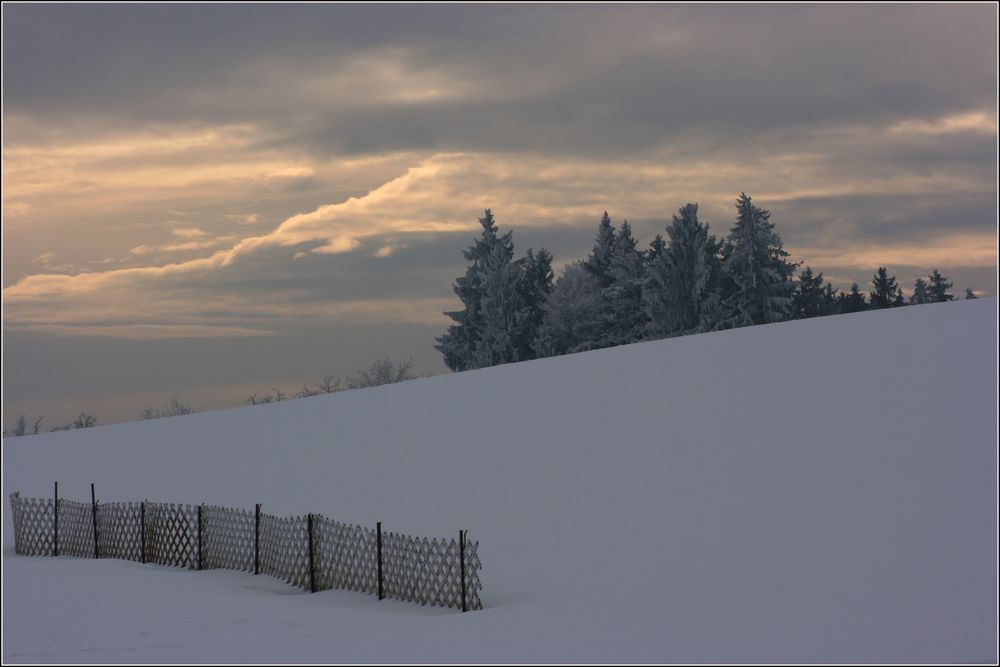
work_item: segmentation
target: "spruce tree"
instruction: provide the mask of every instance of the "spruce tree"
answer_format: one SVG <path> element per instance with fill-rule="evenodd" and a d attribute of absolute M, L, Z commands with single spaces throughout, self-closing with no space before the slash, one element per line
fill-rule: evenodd
<path fill-rule="evenodd" d="M 654 338 L 696 332 L 702 320 L 702 306 L 710 291 L 717 287 L 719 270 L 718 243 L 708 232 L 708 225 L 700 223 L 697 216 L 698 204 L 688 204 L 679 210 L 666 230 L 670 240 L 669 244 L 649 266 L 644 291 L 644 307 L 648 318 L 647 333 Z"/>
<path fill-rule="evenodd" d="M 605 311 L 606 327 L 602 343 L 607 346 L 626 344 L 641 340 L 647 319 L 642 307 L 642 284 L 645 277 L 645 270 L 643 253 L 637 249 L 637 243 L 631 232 L 631 227 L 626 219 L 615 236 L 607 271 L 608 283 L 602 290 L 606 307 Z"/>
<path fill-rule="evenodd" d="M 526 316 L 518 333 L 515 345 L 521 360 L 536 358 L 534 343 L 538 336 L 543 320 L 543 306 L 553 289 L 552 254 L 542 247 L 536 255 L 530 247 L 521 263 L 522 271 L 518 289 L 520 297 L 526 311 Z"/>
<path fill-rule="evenodd" d="M 930 296 L 928 292 L 927 283 L 921 278 L 917 278 L 914 285 L 913 293 L 909 300 L 911 304 L 917 305 L 929 303 L 930 301 Z"/>
<path fill-rule="evenodd" d="M 609 271 L 615 238 L 615 229 L 606 210 L 602 216 L 593 248 L 591 254 L 583 265 L 598 281 L 599 285 L 602 289 L 609 286 L 611 282 Z"/>
<path fill-rule="evenodd" d="M 541 326 L 533 346 L 536 356 L 543 357 L 561 355 L 601 347 L 600 340 L 605 330 L 605 311 L 603 298 L 597 280 L 581 261 L 567 266 L 542 307 L 543 314 Z"/>
<path fill-rule="evenodd" d="M 935 269 L 929 279 L 928 292 L 932 303 L 949 301 L 954 300 L 954 296 L 947 291 L 953 287 L 953 283 L 947 281 L 947 279 L 939 274 L 939 272 Z"/>
<path fill-rule="evenodd" d="M 529 313 L 520 294 L 522 278 L 522 261 L 513 261 L 513 244 L 496 243 L 482 265 L 480 306 L 482 318 L 482 326 L 472 354 L 472 368 L 482 368 L 521 360 L 518 342 Z"/>
<path fill-rule="evenodd" d="M 655 264 L 664 253 L 666 250 L 666 242 L 660 234 L 657 234 L 645 253 L 645 262 L 647 269 Z"/>
<path fill-rule="evenodd" d="M 784 250 L 781 238 L 774 230 L 774 225 L 769 221 L 770 212 L 753 205 L 750 197 L 742 192 L 736 204 L 738 216 L 727 240 L 727 247 L 722 265 L 723 291 L 720 316 L 714 328 L 730 328 L 788 320 L 792 311 L 791 296 L 795 286 L 792 279 L 797 265 L 786 260 L 788 253 Z"/>
<path fill-rule="evenodd" d="M 861 312 L 869 309 L 869 305 L 865 299 L 865 295 L 861 292 L 857 283 L 852 283 L 851 290 L 847 293 L 840 294 L 838 298 L 839 310 L 840 313 L 848 313 Z"/>
<path fill-rule="evenodd" d="M 827 305 L 832 298 L 832 288 L 828 284 L 826 289 L 823 285 L 823 273 L 814 275 L 811 267 L 807 266 L 799 275 L 799 280 L 792 298 L 793 306 L 793 318 L 798 319 L 810 318 L 828 314 Z"/>
<path fill-rule="evenodd" d="M 453 289 L 464 305 L 464 310 L 444 313 L 455 321 L 442 336 L 438 337 L 435 347 L 444 354 L 444 363 L 454 372 L 481 367 L 484 358 L 490 358 L 495 348 L 503 346 L 497 340 L 497 331 L 492 332 L 488 350 L 483 348 L 483 341 L 488 326 L 500 326 L 505 319 L 501 308 L 508 306 L 515 309 L 520 304 L 504 303 L 507 294 L 495 294 L 488 305 L 491 309 L 489 322 L 484 309 L 484 296 L 489 289 L 507 289 L 506 282 L 510 277 L 505 267 L 510 264 L 514 253 L 511 230 L 499 237 L 491 210 L 486 208 L 485 217 L 478 219 L 483 228 L 481 237 L 467 250 L 462 252 L 469 263 L 465 275 L 456 279 Z"/>
<path fill-rule="evenodd" d="M 905 305 L 903 298 L 902 292 L 896 282 L 895 276 L 888 276 L 886 267 L 880 267 L 872 280 L 873 289 L 869 294 L 870 309 L 878 309 L 901 306 Z"/>
<path fill-rule="evenodd" d="M 839 296 L 838 292 L 828 281 L 823 289 L 820 305 L 820 315 L 829 315 L 839 313 L 839 309 L 838 300 Z"/>

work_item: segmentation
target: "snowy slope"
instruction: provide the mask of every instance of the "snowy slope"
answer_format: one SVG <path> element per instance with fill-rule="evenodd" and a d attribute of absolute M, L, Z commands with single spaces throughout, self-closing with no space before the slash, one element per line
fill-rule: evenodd
<path fill-rule="evenodd" d="M 785 323 L 634 345 L 287 402 L 3 441 L 5 491 L 47 497 L 56 478 L 63 497 L 85 499 L 93 481 L 102 500 L 150 499 L 252 507 L 256 501 L 276 515 L 316 511 L 344 520 L 437 537 L 467 528 L 480 543 L 485 611 L 462 615 L 338 590 L 309 595 L 265 577 L 218 571 L 194 573 L 122 562 L 14 557 L 9 503 L 4 509 L 4 659 L 8 661 L 541 661 L 795 661 L 992 662 L 996 660 L 997 470 L 996 300 L 982 299 Z"/>

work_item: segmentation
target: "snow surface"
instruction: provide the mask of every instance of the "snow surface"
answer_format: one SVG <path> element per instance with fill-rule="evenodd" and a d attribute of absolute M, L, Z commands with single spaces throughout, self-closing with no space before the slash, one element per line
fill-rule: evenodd
<path fill-rule="evenodd" d="M 84 500 L 95 481 L 99 499 L 201 502 L 251 508 L 257 501 L 274 514 L 318 512 L 334 518 L 429 536 L 451 536 L 466 527 L 481 546 L 484 611 L 465 614 L 336 590 L 311 595 L 268 577 L 219 570 L 196 572 L 118 561 L 14 556 L 9 502 L 3 511 L 3 657 L 5 662 L 251 661 L 256 662 L 997 662 L 997 304 L 993 298 L 806 320 L 620 347 L 293 401 L 3 441 L 5 493 L 47 497 L 58 478 L 62 497 Z"/>

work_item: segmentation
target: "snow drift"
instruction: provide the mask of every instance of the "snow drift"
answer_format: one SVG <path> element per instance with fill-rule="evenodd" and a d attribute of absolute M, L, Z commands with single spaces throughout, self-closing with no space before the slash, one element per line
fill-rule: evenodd
<path fill-rule="evenodd" d="M 274 514 L 321 512 L 333 518 L 423 535 L 450 536 L 465 527 L 481 547 L 484 611 L 461 615 L 334 590 L 310 596 L 263 577 L 227 572 L 186 572 L 122 562 L 14 557 L 10 509 L 4 508 L 4 659 L 10 661 L 499 661 L 995 662 L 996 658 L 997 470 L 996 300 L 984 299 L 806 320 L 639 344 L 273 404 L 4 440 L 4 491 L 46 497 L 57 479 L 63 497 L 85 500 L 94 481 L 100 500 L 156 500 L 264 508 Z"/>

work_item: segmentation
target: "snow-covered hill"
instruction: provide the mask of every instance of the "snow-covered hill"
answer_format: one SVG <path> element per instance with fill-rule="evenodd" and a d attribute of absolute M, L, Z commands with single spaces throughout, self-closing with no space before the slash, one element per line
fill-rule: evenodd
<path fill-rule="evenodd" d="M 190 572 L 124 562 L 14 557 L 9 506 L 4 508 L 4 661 L 514 661 L 993 662 L 997 659 L 997 304 L 993 298 L 799 321 L 634 345 L 286 402 L 3 441 L 5 491 L 46 497 L 57 479 L 63 497 L 85 499 L 93 481 L 102 500 L 151 499 L 265 508 L 276 515 L 317 511 L 332 517 L 425 535 L 454 535 L 463 527 L 480 543 L 485 611 L 463 614 L 334 590 L 310 595 L 268 578 L 223 571 Z"/>

